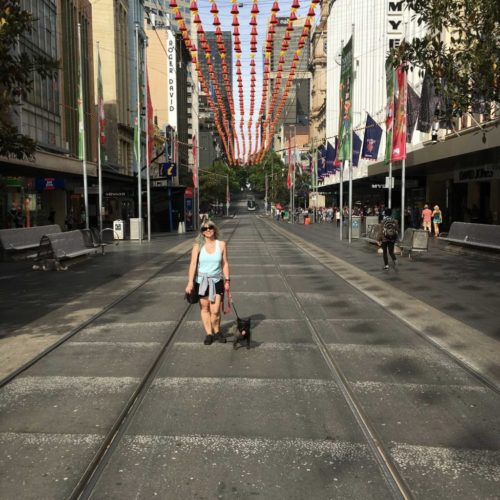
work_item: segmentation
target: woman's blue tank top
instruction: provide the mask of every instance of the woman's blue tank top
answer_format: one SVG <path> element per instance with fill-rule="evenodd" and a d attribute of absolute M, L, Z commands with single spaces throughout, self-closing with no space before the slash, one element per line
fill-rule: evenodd
<path fill-rule="evenodd" d="M 199 258 L 198 269 L 198 275 L 196 279 L 197 284 L 202 282 L 199 276 L 199 273 L 206 274 L 210 277 L 216 278 L 215 281 L 219 281 L 222 274 L 222 269 L 221 265 L 222 257 L 222 252 L 219 240 L 216 240 L 215 245 L 215 249 L 213 253 L 208 253 L 204 245 L 200 252 Z"/>

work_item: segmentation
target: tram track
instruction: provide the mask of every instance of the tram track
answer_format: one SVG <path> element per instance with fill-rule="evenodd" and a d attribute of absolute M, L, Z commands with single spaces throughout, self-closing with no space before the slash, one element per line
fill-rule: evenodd
<path fill-rule="evenodd" d="M 118 396 L 115 408 L 103 430 L 102 434 L 92 434 L 92 427 L 86 426 L 84 429 L 79 426 L 74 428 L 82 432 L 81 436 L 92 436 L 97 445 L 84 459 L 83 454 L 79 456 L 78 469 L 71 479 L 71 484 L 59 498 L 68 498 L 73 499 L 101 497 L 117 489 L 116 494 L 117 495 L 130 491 L 127 487 L 119 486 L 122 480 L 121 475 L 122 469 L 127 469 L 122 464 L 128 460 L 131 451 L 130 442 L 135 443 L 136 451 L 139 449 L 140 457 L 148 455 L 147 447 L 152 446 L 154 450 L 155 443 L 159 443 L 162 448 L 162 453 L 168 453 L 167 449 L 174 450 L 173 454 L 181 451 L 185 445 L 189 449 L 195 442 L 199 446 L 196 450 L 196 454 L 188 454 L 187 459 L 197 463 L 206 459 L 206 447 L 210 448 L 215 451 L 217 455 L 221 452 L 217 442 L 227 450 L 234 448 L 236 455 L 241 451 L 240 446 L 255 446 L 267 449 L 275 447 L 278 449 L 286 449 L 289 447 L 297 452 L 300 446 L 307 447 L 326 446 L 336 446 L 338 442 L 340 447 L 345 443 L 352 443 L 356 450 L 367 450 L 362 452 L 369 458 L 368 463 L 371 463 L 376 475 L 371 478 L 376 477 L 381 487 L 391 498 L 409 498 L 418 497 L 418 493 L 421 493 L 421 486 L 415 487 L 413 471 L 410 473 L 401 462 L 401 453 L 413 453 L 418 446 L 410 447 L 415 444 L 422 444 L 423 449 L 427 443 L 418 441 L 416 443 L 410 439 L 408 440 L 397 433 L 385 432 L 383 427 L 379 427 L 380 421 L 376 419 L 377 415 L 373 413 L 374 408 L 370 403 L 370 399 L 362 392 L 364 387 L 363 380 L 367 380 L 367 384 L 371 384 L 371 391 L 378 383 L 378 387 L 384 387 L 384 393 L 391 391 L 394 387 L 395 391 L 399 390 L 399 381 L 402 388 L 405 384 L 405 382 L 412 382 L 409 379 L 395 380 L 392 386 L 385 381 L 375 378 L 371 379 L 370 376 L 358 378 L 352 377 L 353 373 L 349 371 L 348 365 L 345 358 L 349 355 L 349 349 L 339 351 L 334 347 L 341 344 L 331 344 L 332 339 L 329 335 L 329 333 L 322 325 L 324 320 L 321 318 L 331 318 L 335 317 L 326 313 L 322 315 L 312 312 L 306 295 L 314 296 L 307 291 L 307 286 L 312 286 L 309 281 L 304 288 L 294 285 L 293 273 L 289 280 L 288 275 L 293 264 L 287 263 L 287 257 L 281 259 L 280 252 L 275 250 L 284 242 L 287 241 L 287 235 L 279 232 L 272 231 L 279 236 L 276 241 L 272 238 L 267 237 L 263 228 L 269 229 L 273 229 L 272 225 L 259 225 L 258 221 L 253 217 L 245 218 L 245 220 L 254 221 L 247 225 L 252 227 L 252 231 L 257 239 L 255 247 L 266 248 L 265 254 L 266 264 L 244 262 L 245 257 L 241 256 L 238 258 L 243 260 L 244 264 L 241 264 L 245 270 L 239 274 L 237 269 L 238 264 L 233 263 L 232 272 L 235 284 L 238 284 L 239 280 L 247 276 L 251 276 L 254 280 L 250 290 L 246 289 L 240 291 L 236 290 L 235 297 L 242 293 L 241 297 L 250 297 L 250 304 L 257 304 L 256 299 L 267 292 L 257 292 L 259 284 L 259 277 L 256 278 L 249 274 L 247 269 L 254 266 L 257 270 L 259 265 L 264 267 L 266 273 L 258 276 L 269 275 L 270 268 L 276 268 L 276 273 L 277 283 L 270 290 L 270 294 L 275 293 L 277 298 L 281 297 L 281 305 L 275 307 L 281 307 L 283 312 L 273 315 L 275 309 L 272 307 L 264 307 L 257 316 L 266 322 L 272 321 L 276 321 L 276 325 L 282 325 L 285 320 L 282 318 L 296 318 L 291 320 L 298 324 L 299 320 L 297 314 L 301 316 L 300 323 L 303 324 L 304 335 L 300 337 L 300 343 L 293 343 L 293 335 L 290 343 L 288 328 L 285 330 L 286 336 L 279 336 L 271 338 L 278 340 L 278 343 L 268 342 L 264 342 L 260 346 L 258 341 L 254 347 L 263 347 L 263 349 L 257 349 L 249 351 L 235 352 L 231 349 L 223 348 L 207 349 L 198 341 L 198 337 L 192 336 L 186 340 L 183 336 L 189 331 L 194 332 L 191 329 L 197 321 L 189 321 L 189 319 L 194 320 L 194 317 L 187 317 L 191 306 L 183 306 L 182 310 L 174 306 L 175 316 L 159 315 L 160 319 L 171 319 L 175 321 L 168 321 L 169 325 L 169 331 L 163 333 L 161 341 L 161 347 L 159 342 L 149 342 L 150 348 L 154 346 L 154 351 L 151 351 L 152 356 L 148 357 L 148 365 L 144 364 L 141 368 L 140 374 L 136 375 L 133 381 L 133 385 L 124 395 L 121 401 Z M 196 395 L 200 396 L 208 390 L 207 403 L 200 402 L 198 414 L 205 416 L 211 415 L 212 407 L 211 408 L 212 401 L 225 401 L 226 393 L 227 389 L 231 393 L 236 389 L 242 387 L 253 388 L 252 393 L 257 397 L 259 402 L 264 401 L 274 401 L 262 397 L 262 394 L 258 392 L 258 387 L 269 389 L 263 392 L 272 394 L 274 390 L 277 398 L 274 402 L 281 401 L 281 397 L 284 390 L 285 396 L 284 401 L 291 401 L 294 393 L 297 378 L 301 380 L 300 385 L 305 381 L 315 386 L 324 387 L 325 393 L 328 392 L 325 388 L 336 386 L 337 399 L 329 398 L 331 400 L 324 406 L 330 410 L 323 413 L 317 423 L 311 415 L 311 419 L 312 424 L 309 430 L 314 429 L 311 435 L 305 429 L 301 430 L 295 434 L 286 427 L 286 432 L 270 433 L 261 433 L 260 429 L 253 434 L 252 431 L 246 430 L 241 434 L 232 431 L 226 432 L 224 425 L 228 422 L 241 421 L 241 416 L 236 417 L 235 411 L 240 408 L 239 403 L 248 401 L 245 395 L 240 399 L 238 395 L 232 406 L 232 412 L 227 414 L 223 413 L 217 413 L 222 425 L 216 426 L 215 434 L 209 429 L 203 427 L 203 431 L 198 435 L 200 427 L 196 418 L 191 423 L 183 424 L 183 418 L 191 414 L 192 404 L 196 401 Z M 293 362 L 285 355 L 285 363 L 281 366 L 286 366 L 286 373 L 289 378 L 282 381 L 277 383 L 274 377 L 279 374 L 280 378 L 283 372 L 279 370 L 268 372 L 255 370 L 249 373 L 245 367 L 238 371 L 235 377 L 231 378 L 227 378 L 226 368 L 234 363 L 240 364 L 242 359 L 248 360 L 246 364 L 255 366 L 254 362 L 258 362 L 273 356 L 269 354 L 275 352 L 280 349 L 285 353 L 294 353 L 298 356 Z M 344 280 L 346 285 L 359 295 L 357 287 L 347 279 L 341 276 L 336 274 L 334 269 L 322 263 L 320 258 L 311 253 L 311 248 L 307 248 L 288 237 L 290 255 L 296 255 L 296 249 L 299 249 L 301 256 L 307 256 L 307 259 L 298 259 L 294 257 L 294 262 L 301 260 L 307 261 L 309 257 L 313 257 L 312 267 L 317 268 L 315 272 L 323 273 L 321 268 L 328 270 L 328 276 L 336 275 L 337 286 L 340 281 Z M 98 321 L 103 315 L 103 313 L 96 315 L 93 321 L 87 322 L 79 331 L 89 328 L 95 331 L 90 333 L 90 339 L 95 338 L 96 333 L 101 330 L 106 332 L 106 325 L 115 325 L 115 330 L 118 331 L 120 322 L 120 310 L 117 306 L 128 298 L 133 297 L 133 293 L 129 293 L 114 305 L 117 309 L 113 314 L 113 308 L 109 308 L 107 312 L 112 312 L 105 322 Z M 128 479 L 133 481 L 128 483 L 128 488 L 132 487 L 131 494 L 135 491 L 135 481 L 144 486 L 145 482 L 143 478 L 141 481 L 141 474 L 152 475 L 154 478 L 154 469 L 149 465 L 141 468 L 127 470 L 132 474 Z M 184 469 L 181 471 L 172 466 L 175 462 L 171 462 L 170 466 L 159 470 L 162 476 L 169 474 L 169 486 L 177 484 L 185 488 L 184 492 L 193 491 L 210 491 L 201 489 L 195 490 L 190 490 L 188 485 L 179 478 L 179 482 L 176 484 L 177 478 L 172 479 L 174 472 L 169 472 L 172 470 L 183 473 Z M 115 370 L 104 370 L 92 371 L 100 376 L 109 374 L 117 378 L 132 377 L 138 370 L 133 370 L 131 364 L 123 369 Z M 143 292 L 142 297 L 146 305 L 151 293 L 155 293 L 158 298 L 158 291 L 162 289 L 163 281 L 164 278 L 160 277 L 158 281 L 152 284 L 151 288 Z M 345 408 L 345 412 L 341 416 L 347 418 L 336 423 L 324 425 L 325 421 L 331 420 L 333 415 L 333 422 L 336 422 L 335 417 L 339 416 L 333 408 L 337 406 Z M 302 371 L 300 369 L 304 364 L 307 365 L 313 358 L 311 353 L 315 353 L 317 370 L 311 371 L 306 370 Z M 192 368 L 178 368 L 188 359 L 195 358 L 198 352 L 203 355 L 201 359 L 199 356 Z M 140 309 L 142 314 L 139 318 L 138 326 L 145 314 L 150 324 L 154 323 L 157 316 L 152 317 L 147 315 L 151 309 L 147 309 L 144 314 L 142 304 L 135 312 L 135 313 Z M 138 287 L 137 285 L 136 294 L 149 282 L 153 280 L 161 274 L 161 269 Z M 163 412 L 171 417 L 176 416 L 175 420 L 169 421 L 165 427 L 162 427 L 161 421 Z M 55 370 L 45 367 L 45 369 L 39 370 L 34 373 L 35 377 L 41 374 L 43 376 L 52 374 Z M 306 412 L 311 408 L 301 402 L 296 408 L 292 405 L 293 410 Z M 176 258 L 166 263 L 162 270 L 185 257 L 186 252 Z M 251 240 L 246 237 L 240 241 L 241 248 L 251 247 Z M 291 418 L 295 415 L 295 423 L 303 424 L 307 419 L 300 417 L 298 413 L 292 413 Z M 308 393 L 306 387 L 301 387 L 299 391 L 295 393 L 296 399 L 301 400 L 300 395 Z M 231 239 L 235 233 L 241 221 L 236 220 L 228 239 Z M 144 426 L 142 421 L 146 415 L 150 417 L 153 415 L 154 423 L 149 423 Z M 208 368 L 209 364 L 214 361 L 221 366 L 225 367 L 225 369 L 214 369 Z M 328 467 L 329 473 L 326 474 L 325 483 L 330 479 L 337 482 L 337 478 L 333 479 L 329 475 L 336 467 Z M 192 470 L 197 468 L 190 462 L 182 464 L 190 470 L 188 477 L 192 474 Z M 85 383 L 84 377 L 80 377 L 82 381 L 72 381 L 65 387 L 76 387 L 76 383 Z M 187 394 L 190 388 L 196 388 L 195 394 L 191 400 Z M 157 399 L 159 394 L 158 390 L 161 386 L 162 397 L 168 398 L 159 403 Z M 285 300 L 290 302 L 291 309 L 285 313 L 283 307 L 288 307 L 284 304 Z M 261 328 L 254 330 L 257 334 L 257 339 L 263 339 Z M 280 281 L 284 283 L 285 289 L 281 292 L 277 293 Z M 352 425 L 353 432 L 347 432 L 345 435 L 341 430 L 345 426 L 350 430 Z M 311 290 L 317 294 L 319 290 L 318 285 L 314 283 Z M 465 385 L 456 385 L 451 389 L 458 392 L 461 387 L 468 387 Z M 231 477 L 232 484 L 239 487 L 241 483 L 237 483 L 237 478 Z M 437 384 L 433 390 L 439 391 L 446 386 Z M 91 424 L 101 423 L 101 418 L 97 419 L 90 419 Z M 138 466 L 141 460 L 136 459 L 128 464 Z M 175 283 L 179 278 L 177 269 L 177 274 L 173 274 L 174 280 L 169 283 Z M 149 340 L 159 338 L 149 334 L 144 340 Z M 175 396 L 181 388 L 179 384 L 183 387 L 181 396 L 177 398 Z M 122 304 L 121 311 L 126 310 L 129 304 Z M 251 411 L 251 417 L 258 417 L 259 413 Z M 87 342 L 80 342 L 82 348 L 87 348 L 84 344 L 91 345 Z M 68 373 L 74 373 L 78 376 L 83 372 L 77 370 L 72 372 Z M 366 477 L 361 481 L 356 480 L 355 484 L 360 484 L 368 478 Z M 68 405 L 69 411 L 75 411 L 74 406 Z M 328 448 L 333 456 L 336 453 L 333 448 Z M 262 256 L 263 252 L 255 251 L 256 256 Z M 133 341 L 128 348 L 138 349 L 138 346 L 133 347 Z M 377 310 L 381 305 L 373 301 Z M 131 337 L 137 339 L 143 340 L 142 336 Z M 295 435 L 299 441 L 291 441 Z M 284 413 L 291 408 L 283 407 Z M 364 317 L 373 318 L 373 315 L 368 314 Z M 346 353 L 346 356 L 336 354 L 340 352 Z M 150 477 L 147 477 L 146 483 L 150 484 Z M 310 436 L 315 438 L 310 441 L 306 439 Z M 303 272 L 294 276 L 305 276 Z M 248 312 L 248 308 L 243 307 L 244 312 Z M 391 321 L 395 321 L 399 319 L 395 316 Z M 40 381 L 38 387 L 42 386 L 44 382 Z M 474 394 L 478 391 L 473 387 L 472 388 Z M 332 279 L 330 277 L 324 280 L 328 282 Z M 127 361 L 134 363 L 135 358 Z M 269 325 L 263 331 L 270 330 Z M 218 399 L 224 393 L 224 399 Z M 444 453 L 448 452 L 448 448 L 444 448 Z M 305 479 L 305 476 L 300 475 L 301 480 Z M 254 270 L 253 273 L 258 273 L 262 271 Z M 102 404 L 98 402 L 94 406 L 99 406 Z M 125 335 L 125 344 L 127 338 L 132 338 Z M 285 338 L 288 343 L 282 344 Z M 65 429 L 60 431 L 56 428 L 58 432 L 63 433 Z M 105 344 L 105 342 L 97 342 L 97 344 Z M 12 430 L 22 429 L 22 427 L 18 427 Z M 176 293 L 173 290 L 166 293 Z M 390 316 L 390 311 L 386 311 L 388 316 Z M 206 360 L 200 364 L 200 359 Z M 418 382 L 426 383 L 424 379 Z M 142 451 L 142 445 L 147 449 Z M 226 476 L 226 473 L 216 477 Z M 156 491 L 162 491 L 160 486 Z M 34 380 L 34 387 L 38 381 Z M 55 429 L 52 425 L 48 429 Z M 315 266 L 318 261 L 321 265 Z M 259 327 L 259 318 L 256 322 Z M 137 357 L 140 361 L 140 352 Z M 271 483 L 268 478 L 268 487 Z M 292 313 L 294 307 L 297 311 Z M 131 315 L 129 319 L 137 316 Z M 336 336 L 332 335 L 334 342 Z M 410 337 L 412 332 L 407 332 Z M 391 413 L 391 408 L 386 411 Z M 244 252 L 248 256 L 248 250 Z M 164 279 L 170 279 L 170 275 Z M 181 302 L 177 298 L 175 302 Z M 255 378 L 249 378 L 252 374 Z M 213 400 L 210 396 L 216 396 Z M 70 437 L 73 434 L 65 434 Z M 378 496 L 382 499 L 386 496 Z M 358 348 L 363 346 L 359 343 Z M 344 347 L 350 348 L 349 344 Z M 109 384 L 117 382 L 106 382 Z M 405 349 L 409 352 L 412 349 Z M 300 371 L 293 371 L 298 368 Z M 53 386 L 58 382 L 54 381 Z M 164 467 L 166 464 L 159 464 Z M 150 493 L 156 490 L 149 490 Z M 347 290 L 347 294 L 352 293 Z M 97 326 L 93 328 L 93 323 Z M 304 336 L 309 338 L 304 340 Z M 201 387 L 196 386 L 201 383 Z M 317 403 L 313 403 L 315 408 Z M 185 404 L 188 408 L 183 408 Z M 252 425 L 250 429 L 255 429 Z M 221 459 L 219 455 L 217 461 Z M 268 470 L 266 465 L 264 470 Z M 250 490 L 240 490 L 241 492 Z M 271 490 L 267 490 L 269 495 Z M 328 462 L 331 466 L 332 461 Z M 328 325 L 327 328 L 333 328 Z M 86 336 L 84 332 L 84 341 Z M 307 343 L 311 346 L 309 349 Z M 389 344 L 386 349 L 389 350 Z M 28 385 L 31 382 L 27 380 Z M 298 341 L 299 337 L 295 336 Z M 406 386 L 412 385 L 407 383 Z M 18 390 L 22 390 L 21 386 Z M 443 392 L 447 392 L 445 388 Z M 78 432 L 75 436 L 79 436 Z M 230 254 L 232 255 L 231 247 Z M 327 432 L 329 433 L 324 437 Z"/>
<path fill-rule="evenodd" d="M 465 360 L 462 355 L 455 352 L 437 338 L 433 338 L 432 334 L 426 331 L 422 324 L 415 324 L 419 315 L 401 314 L 396 314 L 393 308 L 389 306 L 388 301 L 385 297 L 376 297 L 366 286 L 359 277 L 352 274 L 349 268 L 341 269 L 339 273 L 333 269 L 333 256 L 309 243 L 302 245 L 303 240 L 273 225 L 266 221 L 267 226 L 288 240 L 314 258 L 329 272 L 335 273 L 355 290 L 361 292 L 373 302 L 387 309 L 396 319 L 412 329 L 416 334 L 434 348 L 445 355 L 455 364 L 478 380 L 479 382 L 500 397 L 500 385 L 494 380 L 484 373 L 472 362 Z M 439 323 L 444 318 L 448 321 L 445 327 L 451 330 L 456 329 L 459 322 L 440 312 L 438 313 L 440 317 L 435 323 Z M 486 338 L 482 340 L 488 343 L 491 347 L 496 348 L 495 343 Z M 427 315 L 428 305 L 426 311 L 419 311 L 421 316 Z M 397 289 L 400 295 L 406 298 L 406 294 Z M 458 348 L 464 347 L 461 343 Z M 342 260 L 335 258 L 337 262 Z M 418 302 L 413 298 L 412 302 Z M 480 332 L 473 332 L 480 335 Z"/>
<path fill-rule="evenodd" d="M 131 395 L 113 424 L 107 433 L 102 443 L 71 493 L 67 498 L 71 500 L 81 500 L 90 498 L 97 483 L 111 457 L 119 445 L 127 429 L 129 424 L 147 393 L 164 361 L 170 347 L 176 339 L 178 334 L 192 305 L 188 304 L 147 371 Z M 160 274 L 168 266 L 164 267 L 143 283 L 141 287 Z M 239 225 L 236 224 L 227 240 L 229 241 Z M 177 261 L 185 255 L 184 253 L 175 260 Z M 127 297 L 131 295 L 132 291 Z"/>
<path fill-rule="evenodd" d="M 389 452 L 385 448 L 382 440 L 378 435 L 368 416 L 357 399 L 346 377 L 335 358 L 329 350 L 327 344 L 319 333 L 300 300 L 289 283 L 281 265 L 272 252 L 269 253 L 280 275 L 288 293 L 299 311 L 309 330 L 313 339 L 330 371 L 343 397 L 350 409 L 384 477 L 394 498 L 398 499 L 411 500 L 413 497 L 410 489 L 394 464 Z M 255 230 L 264 244 L 265 239 L 254 221 Z"/>

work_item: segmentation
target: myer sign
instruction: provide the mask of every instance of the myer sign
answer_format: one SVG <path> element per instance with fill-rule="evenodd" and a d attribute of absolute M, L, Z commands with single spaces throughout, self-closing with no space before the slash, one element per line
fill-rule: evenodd
<path fill-rule="evenodd" d="M 173 30 L 167 30 L 167 71 L 168 75 L 167 82 L 167 91 L 168 123 L 173 129 L 177 129 L 177 97 L 176 74 L 176 49 L 175 36 Z"/>
<path fill-rule="evenodd" d="M 387 0 L 387 26 L 388 48 L 391 49 L 399 47 L 404 36 L 404 27 L 403 8 L 404 0 Z"/>

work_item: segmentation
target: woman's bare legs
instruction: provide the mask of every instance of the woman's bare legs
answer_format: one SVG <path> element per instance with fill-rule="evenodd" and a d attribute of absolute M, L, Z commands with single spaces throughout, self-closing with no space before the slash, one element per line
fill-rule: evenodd
<path fill-rule="evenodd" d="M 200 304 L 201 318 L 203 326 L 207 335 L 212 335 L 213 333 L 211 319 L 211 305 L 208 297 L 200 297 L 199 302 Z"/>
<path fill-rule="evenodd" d="M 221 305 L 221 295 L 217 294 L 215 298 L 215 302 L 210 304 L 210 316 L 211 328 L 213 333 L 219 333 L 220 331 L 221 313 L 220 315 Z"/>

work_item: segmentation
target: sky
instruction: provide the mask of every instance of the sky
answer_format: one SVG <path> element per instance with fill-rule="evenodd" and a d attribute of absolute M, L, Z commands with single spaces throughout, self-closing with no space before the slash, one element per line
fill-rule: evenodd
<path fill-rule="evenodd" d="M 243 0 L 238 3 L 239 10 L 240 36 L 242 51 L 241 56 L 245 102 L 245 112 L 248 113 L 250 108 L 250 39 L 250 12 L 253 2 L 249 0 Z M 267 22 L 271 13 L 271 8 L 274 2 L 270 0 L 261 0 L 256 2 L 260 11 L 257 16 L 258 44 L 258 51 L 255 55 L 256 67 L 255 103 L 254 108 L 253 122 L 254 124 L 261 104 L 263 67 L 263 45 L 267 29 Z M 216 2 L 219 12 L 219 18 L 222 31 L 232 31 L 232 17 L 230 13 L 232 4 L 229 0 L 220 0 Z M 207 0 L 199 0 L 198 5 L 200 16 L 205 31 L 216 31 L 212 24 L 213 16 L 210 12 L 211 3 Z M 236 68 L 233 67 L 233 95 L 238 133 L 240 118 Z M 280 8 L 277 17 L 289 17 L 292 0 L 282 0 L 277 2 Z M 310 1 L 300 1 L 301 8 L 296 12 L 298 18 L 306 15 L 310 5 Z M 245 133 L 249 115 L 245 114 Z M 237 60 L 233 51 L 233 66 Z M 316 9 L 316 14 L 319 15 L 319 4 Z M 289 68 L 285 67 L 285 76 Z M 252 124 L 252 136 L 255 128 Z M 251 141 L 254 142 L 254 136 Z"/>

